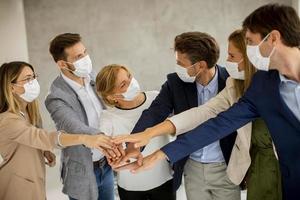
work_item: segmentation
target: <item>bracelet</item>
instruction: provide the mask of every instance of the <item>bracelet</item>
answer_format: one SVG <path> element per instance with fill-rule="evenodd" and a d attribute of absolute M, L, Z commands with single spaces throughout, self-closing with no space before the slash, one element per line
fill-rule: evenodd
<path fill-rule="evenodd" d="M 61 148 L 63 148 L 63 146 L 60 141 L 60 137 L 63 132 L 64 131 L 58 131 L 57 141 L 57 145 Z"/>

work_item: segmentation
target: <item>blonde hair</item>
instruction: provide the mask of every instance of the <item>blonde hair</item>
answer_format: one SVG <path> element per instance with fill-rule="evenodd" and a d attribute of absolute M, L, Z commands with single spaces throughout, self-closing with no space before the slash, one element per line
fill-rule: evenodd
<path fill-rule="evenodd" d="M 27 66 L 31 68 L 34 73 L 34 71 L 33 66 L 29 64 L 24 62 L 12 62 L 8 63 L 4 63 L 0 68 L 0 113 L 7 112 L 7 111 L 13 113 L 17 114 L 19 115 L 21 110 L 19 102 L 14 94 L 13 95 L 12 89 L 12 85 L 17 79 L 21 73 L 23 69 L 23 68 Z M 34 100 L 33 102 L 29 103 L 28 104 L 26 110 L 28 114 L 30 123 L 35 126 L 40 127 L 42 126 L 42 122 L 39 110 L 38 100 Z"/>
<path fill-rule="evenodd" d="M 104 66 L 98 74 L 96 78 L 96 90 L 98 95 L 102 97 L 103 101 L 109 106 L 116 106 L 116 102 L 113 101 L 108 99 L 108 96 L 112 94 L 114 89 L 115 89 L 116 79 L 120 69 L 122 69 L 126 71 L 130 76 L 131 74 L 127 67 L 126 67 L 122 65 L 114 64 Z"/>
<path fill-rule="evenodd" d="M 256 71 L 255 67 L 251 64 L 247 56 L 246 50 L 246 46 L 245 33 L 243 30 L 239 29 L 230 34 L 228 41 L 233 43 L 234 46 L 239 49 L 243 56 L 245 78 L 245 80 L 239 80 L 235 79 L 234 82 L 234 84 L 236 91 L 238 97 L 242 96 L 246 90 L 247 90 L 251 83 L 252 78 L 254 74 Z"/>

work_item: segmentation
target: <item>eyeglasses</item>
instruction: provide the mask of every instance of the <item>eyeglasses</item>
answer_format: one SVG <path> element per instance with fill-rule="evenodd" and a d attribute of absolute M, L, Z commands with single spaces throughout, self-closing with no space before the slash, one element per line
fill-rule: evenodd
<path fill-rule="evenodd" d="M 38 75 L 36 74 L 31 75 L 33 76 L 28 76 L 28 77 L 22 80 L 18 81 L 11 82 L 14 83 L 18 83 L 23 82 L 27 83 L 32 84 L 32 83 L 34 79 L 38 79 Z"/>

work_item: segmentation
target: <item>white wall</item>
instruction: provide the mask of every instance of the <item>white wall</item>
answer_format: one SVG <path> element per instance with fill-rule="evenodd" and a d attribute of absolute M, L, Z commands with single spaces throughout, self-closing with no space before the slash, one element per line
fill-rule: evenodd
<path fill-rule="evenodd" d="M 56 35 L 65 32 L 77 32 L 81 34 L 93 61 L 95 70 L 99 71 L 102 66 L 112 63 L 124 64 L 130 67 L 144 89 L 159 89 L 166 78 L 166 74 L 174 71 L 175 60 L 172 49 L 174 37 L 182 32 L 191 31 L 198 31 L 207 32 L 216 38 L 221 48 L 221 57 L 218 63 L 223 64 L 226 58 L 227 38 L 232 31 L 240 27 L 243 20 L 248 14 L 261 5 L 272 2 L 278 2 L 290 5 L 292 0 L 215 0 L 209 1 L 203 0 L 110 0 L 50 0 L 25 0 L 24 4 L 28 38 L 30 62 L 37 67 L 42 85 L 42 94 L 41 101 L 43 102 L 52 81 L 59 72 L 48 52 L 49 41 Z M 43 116 L 46 127 L 52 127 L 50 118 L 43 106 Z"/>
<path fill-rule="evenodd" d="M 24 14 L 23 1 L 21 0 L 0 0 L 0 66 L 5 62 L 7 62 L 19 60 L 24 61 L 28 61 L 28 53 L 26 33 L 25 24 Z M 0 154 L 0 163 L 2 162 L 2 158 Z"/>
<path fill-rule="evenodd" d="M 1 43 L 0 52 L 0 63 L 19 60 L 24 61 L 28 61 L 28 56 L 27 39 L 26 34 L 24 14 L 23 1 L 21 0 L 1 0 L 0 3 L 0 45 Z"/>

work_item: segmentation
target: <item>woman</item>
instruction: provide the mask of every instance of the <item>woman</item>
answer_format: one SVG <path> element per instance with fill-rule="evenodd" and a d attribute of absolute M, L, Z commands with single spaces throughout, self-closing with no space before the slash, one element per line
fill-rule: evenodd
<path fill-rule="evenodd" d="M 279 164 L 274 153 L 272 140 L 265 124 L 262 119 L 258 119 L 237 130 L 238 134 L 235 144 L 233 148 L 229 164 L 227 170 L 228 175 L 232 182 L 237 185 L 241 184 L 245 177 L 247 182 L 247 200 L 281 200 L 281 177 L 279 169 Z M 154 136 L 166 134 L 174 134 L 178 135 L 186 132 L 196 127 L 207 120 L 214 117 L 219 113 L 226 110 L 234 104 L 244 93 L 249 86 L 255 69 L 250 63 L 246 55 L 246 45 L 244 35 L 241 30 L 237 30 L 229 36 L 228 53 L 226 68 L 231 77 L 227 80 L 225 89 L 204 105 L 194 108 L 172 117 L 155 127 L 149 128 L 145 132 L 125 137 L 121 137 L 115 140 L 116 143 L 125 142 L 134 142 L 136 146 L 143 146 Z M 157 151 L 156 153 L 144 160 L 144 168 L 148 168 L 161 158 L 161 152 Z M 137 168 L 133 164 L 122 168 Z"/>
<path fill-rule="evenodd" d="M 100 127 L 101 131 L 110 136 L 116 136 L 122 134 L 131 132 L 143 111 L 148 108 L 157 95 L 158 91 L 141 92 L 139 85 L 135 78 L 131 74 L 126 67 L 119 65 L 108 65 L 101 70 L 97 76 L 96 81 L 96 88 L 99 95 L 101 96 L 105 103 L 111 107 L 103 112 L 101 116 Z M 117 174 L 118 191 L 121 200 L 142 200 L 147 199 L 152 200 L 161 199 L 168 200 L 175 199 L 175 195 L 172 191 L 172 179 L 171 170 L 168 161 L 162 161 L 154 168 L 148 171 L 134 175 L 127 171 L 122 171 Z M 168 136 L 160 136 L 151 141 L 143 151 L 143 155 L 146 156 L 169 142 Z"/>
<path fill-rule="evenodd" d="M 38 103 L 36 99 L 39 95 L 40 89 L 33 67 L 29 64 L 24 62 L 12 62 L 3 64 L 0 68 L 0 151 L 3 161 L 0 165 L 0 199 L 11 200 L 21 199 L 23 200 L 46 199 L 45 184 L 45 165 L 44 154 L 51 165 L 55 162 L 55 156 L 51 153 L 43 153 L 47 151 L 51 151 L 54 147 L 58 148 L 83 144 L 88 147 L 101 149 L 101 147 L 112 148 L 113 146 L 107 136 L 94 136 L 78 134 L 74 135 L 65 133 L 62 131 L 48 132 L 40 128 L 41 126 L 41 120 Z"/>

